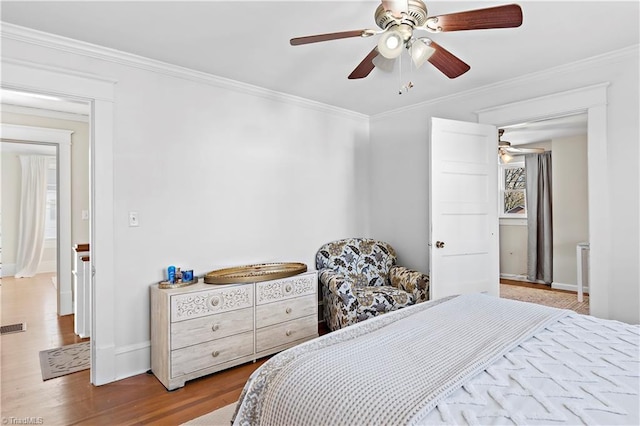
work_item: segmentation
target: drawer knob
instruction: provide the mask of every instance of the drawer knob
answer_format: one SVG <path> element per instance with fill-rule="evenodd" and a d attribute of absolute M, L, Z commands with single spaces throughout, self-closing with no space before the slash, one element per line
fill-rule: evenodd
<path fill-rule="evenodd" d="M 289 314 L 293 311 L 292 310 L 289 306 L 287 309 L 286 307 L 286 313 Z"/>
<path fill-rule="evenodd" d="M 212 354 L 213 357 L 215 357 L 219 356 L 219 351 L 214 351 Z"/>
<path fill-rule="evenodd" d="M 291 336 L 292 332 L 291 330 L 287 330 L 286 332 L 286 336 Z"/>
<path fill-rule="evenodd" d="M 218 330 L 219 328 L 219 324 L 214 324 L 212 327 L 212 331 L 214 331 L 214 332 Z"/>
<path fill-rule="evenodd" d="M 291 284 L 287 284 L 285 287 L 285 291 L 286 293 L 290 293 L 292 290 L 292 286 Z"/>
<path fill-rule="evenodd" d="M 220 297 L 216 296 L 215 296 L 211 298 L 210 301 L 211 306 L 216 307 L 220 304 Z"/>

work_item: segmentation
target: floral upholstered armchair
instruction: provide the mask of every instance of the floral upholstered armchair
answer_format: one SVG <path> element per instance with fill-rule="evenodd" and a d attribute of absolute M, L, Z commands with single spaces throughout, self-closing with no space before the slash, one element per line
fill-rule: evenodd
<path fill-rule="evenodd" d="M 322 289 L 324 304 L 324 317 L 327 325 L 332 331 L 386 312 L 395 310 L 427 300 L 429 288 L 429 277 L 425 274 L 396 265 L 396 255 L 394 249 L 385 242 L 364 238 L 352 238 L 327 243 L 320 248 L 316 255 L 316 264 Z"/>

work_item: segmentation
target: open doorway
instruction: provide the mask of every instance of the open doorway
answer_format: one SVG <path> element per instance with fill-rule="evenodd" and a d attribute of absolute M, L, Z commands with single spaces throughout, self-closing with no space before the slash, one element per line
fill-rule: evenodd
<path fill-rule="evenodd" d="M 60 97 L 15 90 L 2 89 L 2 176 L 3 190 L 2 195 L 4 266 L 2 273 L 6 284 L 3 290 L 3 305 L 10 304 L 11 309 L 5 313 L 28 313 L 32 322 L 27 329 L 40 338 L 42 343 L 30 338 L 25 340 L 27 346 L 42 350 L 86 340 L 83 336 L 77 336 L 74 329 L 75 293 L 73 283 L 72 247 L 80 241 L 89 243 L 89 186 L 90 104 Z M 54 159 L 47 164 L 47 182 L 45 204 L 45 228 L 42 255 L 38 266 L 32 274 L 22 275 L 15 269 L 15 238 L 5 238 L 12 233 L 14 237 L 20 230 L 19 220 L 8 220 L 16 217 L 20 207 L 20 194 L 22 182 L 20 157 L 48 156 Z M 18 167 L 6 167 L 12 160 Z M 15 187 L 17 191 L 5 191 L 9 186 Z M 6 316 L 3 308 L 3 324 Z"/>
<path fill-rule="evenodd" d="M 504 126 L 503 140 L 510 143 L 514 149 L 500 154 L 499 169 L 499 189 L 502 202 L 500 206 L 500 274 L 502 283 L 527 287 L 527 290 L 502 287 L 505 293 L 515 298 L 518 294 L 531 301 L 544 302 L 556 298 L 561 307 L 575 309 L 588 314 L 588 264 L 589 231 L 587 114 L 583 112 Z M 528 261 L 532 255 L 527 242 L 534 238 L 529 232 L 524 181 L 527 177 L 523 152 L 533 152 L 535 148 L 552 154 L 551 183 L 551 210 L 552 245 L 548 248 L 552 262 L 550 279 L 542 280 L 532 274 Z M 579 287 L 585 292 L 584 297 L 577 295 Z M 552 289 L 557 292 L 538 291 Z"/>
<path fill-rule="evenodd" d="M 3 267 L 2 276 L 31 277 L 37 274 L 52 274 L 52 286 L 57 287 L 57 271 L 58 257 L 57 236 L 58 232 L 57 209 L 58 188 L 57 181 L 57 149 L 55 145 L 40 143 L 31 143 L 20 141 L 9 142 L 3 140 L 1 144 L 2 162 L 2 202 Z M 30 171 L 34 179 L 31 185 L 23 184 L 22 174 Z M 45 220 L 34 221 L 34 217 L 41 217 Z M 20 216 L 22 212 L 28 212 L 24 217 Z"/>

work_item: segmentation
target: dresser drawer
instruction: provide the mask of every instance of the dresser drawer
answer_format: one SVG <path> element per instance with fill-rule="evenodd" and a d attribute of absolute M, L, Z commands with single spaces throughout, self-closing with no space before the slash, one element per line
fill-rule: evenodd
<path fill-rule="evenodd" d="M 253 333 L 252 331 L 235 335 L 175 350 L 171 352 L 171 377 L 176 377 L 210 367 L 242 357 L 253 355 L 254 345 Z"/>
<path fill-rule="evenodd" d="M 237 334 L 252 331 L 254 326 L 253 315 L 253 308 L 244 308 L 220 314 L 211 315 L 178 322 L 173 324 L 171 328 L 171 349 L 176 349 Z"/>
<path fill-rule="evenodd" d="M 243 285 L 236 285 L 222 286 L 218 288 L 214 287 L 210 290 L 175 295 L 171 297 L 171 322 L 175 322 L 233 310 L 245 308 L 253 306 L 253 287 L 250 283 Z"/>
<path fill-rule="evenodd" d="M 268 349 L 287 344 L 306 337 L 317 336 L 318 330 L 317 318 L 313 315 L 262 328 L 256 330 L 256 352 L 260 352 Z"/>
<path fill-rule="evenodd" d="M 293 298 L 267 304 L 256 306 L 256 328 L 264 327 L 306 316 L 315 315 L 317 306 L 317 302 L 315 294 Z"/>
<path fill-rule="evenodd" d="M 314 272 L 294 276 L 278 280 L 260 282 L 256 283 L 256 302 L 258 305 L 301 296 L 309 294 L 316 294 L 317 286 L 317 274 Z"/>

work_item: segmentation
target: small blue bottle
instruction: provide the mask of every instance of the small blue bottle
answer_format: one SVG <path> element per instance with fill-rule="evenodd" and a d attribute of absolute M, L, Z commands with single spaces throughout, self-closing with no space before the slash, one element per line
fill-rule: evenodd
<path fill-rule="evenodd" d="M 167 268 L 168 278 L 168 282 L 173 284 L 174 282 L 175 284 L 175 279 L 176 267 L 174 266 L 170 266 Z"/>

